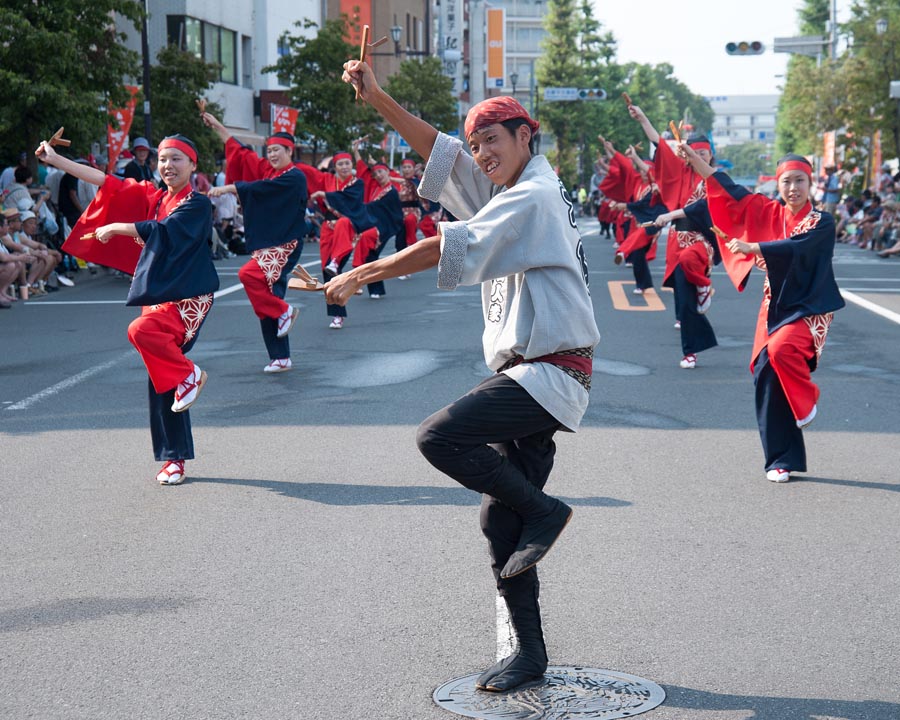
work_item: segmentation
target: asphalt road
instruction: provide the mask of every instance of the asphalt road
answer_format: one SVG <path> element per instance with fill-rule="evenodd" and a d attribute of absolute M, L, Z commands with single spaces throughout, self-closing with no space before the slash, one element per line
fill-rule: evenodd
<path fill-rule="evenodd" d="M 480 351 L 480 303 L 477 288 L 437 291 L 434 272 L 390 283 L 385 299 L 354 298 L 344 330 L 329 330 L 320 297 L 297 293 L 301 317 L 292 334 L 294 371 L 270 377 L 260 372 L 267 361 L 255 318 L 241 289 L 218 298 L 192 355 L 211 378 L 192 415 L 197 456 L 180 487 L 159 487 L 147 430 L 145 373 L 124 332 L 136 310 L 124 307 L 125 280 L 82 272 L 76 286 L 0 313 L 0 717 L 78 720 L 191 718 L 436 720 L 452 717 L 432 704 L 434 687 L 490 664 L 496 647 L 495 596 L 477 518 L 478 498 L 429 467 L 415 449 L 415 426 L 487 374 Z M 541 567 L 546 636 L 552 663 L 613 669 L 651 679 L 666 688 L 666 703 L 644 716 L 653 720 L 895 720 L 900 717 L 900 529 L 898 362 L 900 355 L 900 263 L 839 245 L 835 265 L 841 287 L 889 312 L 884 316 L 852 302 L 837 315 L 816 378 L 823 391 L 818 419 L 806 434 L 810 472 L 783 486 L 766 482 L 754 415 L 752 380 L 747 368 L 761 287 L 759 275 L 740 296 L 718 269 L 710 317 L 721 345 L 701 355 L 697 370 L 683 370 L 670 293 L 660 292 L 661 310 L 638 310 L 647 303 L 630 295 L 630 270 L 613 265 L 611 245 L 583 222 L 600 340 L 590 409 L 580 433 L 558 435 L 557 464 L 548 488 L 575 506 L 574 522 Z M 237 284 L 237 260 L 218 262 L 223 289 Z M 633 309 L 614 309 L 615 287 L 622 287 Z M 315 272 L 313 245 L 301 259 Z"/>

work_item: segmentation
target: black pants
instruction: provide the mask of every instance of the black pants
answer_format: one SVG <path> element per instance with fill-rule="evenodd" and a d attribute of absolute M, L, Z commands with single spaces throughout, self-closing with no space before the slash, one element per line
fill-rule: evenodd
<path fill-rule="evenodd" d="M 767 348 L 763 348 L 754 365 L 754 378 L 756 409 L 759 431 L 765 457 L 765 470 L 780 469 L 801 472 L 805 472 L 807 468 L 805 446 L 802 430 L 797 427 L 795 418 L 780 382 L 769 360 Z"/>
<path fill-rule="evenodd" d="M 537 585 L 537 570 L 533 568 L 513 578 L 500 580 L 500 572 L 515 549 L 521 534 L 522 521 L 516 512 L 488 494 L 497 479 L 506 473 L 516 473 L 542 490 L 553 467 L 556 446 L 552 437 L 561 424 L 541 406 L 517 383 L 503 374 L 497 374 L 485 380 L 464 396 L 426 419 L 418 429 L 417 444 L 424 457 L 435 467 L 469 489 L 483 493 L 480 517 L 482 531 L 488 541 L 493 572 L 501 596 L 513 592 L 525 592 Z"/>
<path fill-rule="evenodd" d="M 277 338 L 278 324 L 278 318 L 259 318 L 263 338 L 270 360 L 290 358 L 290 343 L 287 335 Z M 284 300 L 291 272 L 299 260 L 302 252 L 304 243 L 303 239 L 299 239 L 297 246 L 288 257 L 287 261 L 281 272 L 279 279 L 272 285 L 272 294 Z"/>
<path fill-rule="evenodd" d="M 190 416 L 190 409 L 176 414 L 170 409 L 174 402 L 175 388 L 158 394 L 148 376 L 148 401 L 151 436 L 154 457 L 156 461 L 184 460 L 195 459 Z M 185 355 L 194 345 L 198 337 L 200 328 L 198 328 L 193 338 L 182 346 L 182 351 Z"/>
<path fill-rule="evenodd" d="M 636 287 L 643 290 L 649 289 L 653 287 L 652 277 L 646 256 L 650 247 L 649 245 L 631 252 L 626 258 L 626 262 L 631 263 Z"/>
<path fill-rule="evenodd" d="M 717 340 L 713 329 L 706 315 L 701 315 L 697 310 L 697 294 L 696 286 L 688 282 L 683 269 L 677 265 L 666 284 L 674 288 L 676 317 L 681 323 L 681 334 L 682 350 L 684 355 L 695 354 L 710 348 L 717 346 Z"/>

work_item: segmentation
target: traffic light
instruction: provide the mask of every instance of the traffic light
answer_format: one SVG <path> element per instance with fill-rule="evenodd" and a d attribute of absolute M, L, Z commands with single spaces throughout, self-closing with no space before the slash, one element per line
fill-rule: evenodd
<path fill-rule="evenodd" d="M 738 42 L 730 42 L 726 44 L 726 52 L 730 55 L 755 55 L 762 54 L 765 49 L 764 45 L 758 41 L 746 42 L 748 41 L 742 41 Z"/>

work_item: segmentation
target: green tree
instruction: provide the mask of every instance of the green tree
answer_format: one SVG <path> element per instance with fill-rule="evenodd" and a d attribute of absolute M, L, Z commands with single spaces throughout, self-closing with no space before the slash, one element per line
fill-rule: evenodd
<path fill-rule="evenodd" d="M 276 73 L 281 78 L 287 78 L 291 86 L 288 92 L 291 104 L 300 110 L 296 129 L 298 135 L 305 137 L 312 147 L 315 159 L 320 151 L 346 150 L 354 138 L 369 134 L 374 136 L 381 132 L 374 112 L 368 105 L 356 103 L 353 88 L 341 80 L 344 63 L 358 52 L 346 39 L 347 18 L 326 20 L 317 33 L 311 34 L 318 25 L 307 18 L 294 24 L 301 32 L 295 34 L 286 33 L 281 37 L 287 43 L 290 53 L 279 58 L 277 64 L 263 68 L 263 72 Z"/>
<path fill-rule="evenodd" d="M 550 0 L 548 13 L 545 19 L 547 34 L 542 42 L 543 55 L 536 65 L 536 75 L 540 87 L 579 87 L 582 76 L 578 47 L 580 25 L 576 0 Z M 580 127 L 571 102 L 554 102 L 540 104 L 539 119 L 556 138 L 556 149 L 547 154 L 549 161 L 558 167 L 560 176 L 567 188 L 574 183 L 577 171 L 577 155 Z"/>
<path fill-rule="evenodd" d="M 31 150 L 61 126 L 65 126 L 67 138 L 71 139 L 73 152 L 84 152 L 91 142 L 103 137 L 108 120 L 107 104 L 124 105 L 128 96 L 123 84 L 123 78 L 137 75 L 138 56 L 121 45 L 124 35 L 116 31 L 110 20 L 112 13 L 117 13 L 136 26 L 142 15 L 142 3 L 132 0 L 0 0 L 0 147 Z"/>
<path fill-rule="evenodd" d="M 773 174 L 774 168 L 774 160 L 768 147 L 763 143 L 753 141 L 735 145 L 729 145 L 718 149 L 716 154 L 717 160 L 728 160 L 733 166 L 728 172 L 735 177 L 753 177 Z"/>
<path fill-rule="evenodd" d="M 457 129 L 458 123 L 458 115 L 457 102 L 452 94 L 453 80 L 443 74 L 441 61 L 435 57 L 428 57 L 421 60 L 408 60 L 401 63 L 398 73 L 389 78 L 384 88 L 398 103 L 411 113 L 421 118 L 439 130 L 446 132 Z"/>
<path fill-rule="evenodd" d="M 156 137 L 149 140 L 159 142 L 163 137 L 177 133 L 184 134 L 196 144 L 198 151 L 198 165 L 200 170 L 210 173 L 214 168 L 214 156 L 221 151 L 221 142 L 214 132 L 203 124 L 196 103 L 211 86 L 218 76 L 218 68 L 175 46 L 167 46 L 158 53 L 157 64 L 152 66 L 150 71 L 153 129 Z M 221 107 L 214 103 L 208 103 L 206 110 L 221 118 L 223 114 Z M 143 127 L 143 112 L 138 110 L 132 127 Z"/>

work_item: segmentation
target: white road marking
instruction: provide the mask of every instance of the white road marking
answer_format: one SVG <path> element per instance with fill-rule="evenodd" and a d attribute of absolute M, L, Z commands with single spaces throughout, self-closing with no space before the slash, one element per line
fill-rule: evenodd
<path fill-rule="evenodd" d="M 893 312 L 850 291 L 841 289 L 841 294 L 846 300 L 900 325 L 900 314 Z"/>
<path fill-rule="evenodd" d="M 112 367 L 123 360 L 132 356 L 133 352 L 129 351 L 113 359 L 87 369 L 39 392 L 19 402 L 8 406 L 5 410 L 24 410 L 38 402 L 53 396 L 60 392 Z"/>
<path fill-rule="evenodd" d="M 496 659 L 499 660 L 506 658 L 514 652 L 515 646 L 515 636 L 507 606 L 503 598 L 498 594 L 496 597 L 496 616 L 497 642 Z"/>

